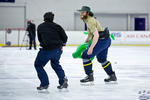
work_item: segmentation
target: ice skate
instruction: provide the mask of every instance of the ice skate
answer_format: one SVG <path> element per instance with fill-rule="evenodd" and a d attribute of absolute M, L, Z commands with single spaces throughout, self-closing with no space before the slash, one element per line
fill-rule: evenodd
<path fill-rule="evenodd" d="M 107 84 L 117 84 L 117 78 L 115 74 L 115 71 L 113 74 L 108 77 L 109 78 L 104 79 L 104 82 Z"/>
<path fill-rule="evenodd" d="M 37 87 L 38 93 L 49 93 L 48 88 L 50 86 L 46 85 L 48 86 L 41 86 Z"/>
<path fill-rule="evenodd" d="M 60 92 L 68 92 L 68 88 L 67 90 L 68 86 L 68 80 L 65 76 L 64 81 L 65 82 L 61 85 L 57 86 L 57 88 L 59 91 Z"/>
<path fill-rule="evenodd" d="M 84 79 L 80 80 L 81 85 L 89 86 L 94 85 L 94 80 L 93 73 L 91 73 L 91 74 L 85 77 Z"/>
<path fill-rule="evenodd" d="M 58 89 L 61 89 L 66 88 L 64 89 L 68 88 L 68 79 L 66 78 L 64 78 L 64 83 L 61 85 L 57 86 Z"/>

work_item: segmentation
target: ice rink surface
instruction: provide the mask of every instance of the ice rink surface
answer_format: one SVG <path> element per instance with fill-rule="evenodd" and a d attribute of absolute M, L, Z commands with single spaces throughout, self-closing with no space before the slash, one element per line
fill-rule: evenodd
<path fill-rule="evenodd" d="M 65 47 L 61 60 L 61 64 L 63 67 L 69 80 L 69 85 L 68 92 L 61 92 L 57 90 L 58 81 L 57 77 L 55 73 L 52 69 L 49 62 L 45 67 L 46 70 L 49 76 L 50 84 L 49 90 L 48 88 L 49 93 L 38 93 L 35 87 L 39 86 L 39 81 L 36 75 L 34 67 L 34 61 L 37 54 L 38 50 L 34 51 L 34 50 L 29 51 L 24 48 L 20 51 L 19 48 L 4 48 L 0 47 L 0 100 L 138 100 L 139 95 L 138 92 L 143 90 L 150 91 L 150 47 L 139 47 L 117 46 L 113 46 L 109 48 L 108 60 L 112 61 L 113 69 L 115 70 L 118 77 L 118 84 L 105 84 L 103 80 L 107 77 L 107 76 L 99 63 L 95 59 L 93 62 L 93 67 L 94 71 L 95 81 L 93 86 L 82 86 L 79 81 L 81 78 L 85 77 L 84 71 L 82 65 L 82 59 L 73 59 L 71 54 L 75 51 L 76 47 Z"/>

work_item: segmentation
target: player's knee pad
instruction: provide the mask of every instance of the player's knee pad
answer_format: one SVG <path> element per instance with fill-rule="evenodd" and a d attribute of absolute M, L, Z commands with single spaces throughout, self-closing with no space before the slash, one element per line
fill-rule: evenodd
<path fill-rule="evenodd" d="M 89 55 L 86 54 L 88 53 L 83 53 L 81 56 L 82 59 L 90 59 Z"/>
<path fill-rule="evenodd" d="M 101 62 L 101 65 L 104 66 L 110 62 L 106 60 L 107 61 Z"/>
<path fill-rule="evenodd" d="M 103 63 L 107 61 L 106 59 L 98 59 L 97 57 L 98 62 Z"/>
<path fill-rule="evenodd" d="M 83 63 L 91 62 L 91 60 L 89 59 L 83 59 Z"/>
<path fill-rule="evenodd" d="M 104 66 L 110 61 L 108 61 L 105 59 L 97 59 L 99 63 L 100 62 L 102 66 Z"/>

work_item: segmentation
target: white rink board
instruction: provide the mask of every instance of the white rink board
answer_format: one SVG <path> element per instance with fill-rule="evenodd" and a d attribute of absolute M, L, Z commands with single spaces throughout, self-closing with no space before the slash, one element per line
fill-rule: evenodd
<path fill-rule="evenodd" d="M 122 31 L 118 32 L 120 31 L 117 32 L 113 31 L 115 32 L 110 32 L 114 34 L 115 38 L 114 42 L 113 40 L 112 43 L 115 44 L 150 44 L 150 31 Z"/>
<path fill-rule="evenodd" d="M 150 44 L 150 31 L 111 31 L 110 34 L 111 32 L 114 35 L 115 39 L 116 40 L 112 40 L 112 44 Z M 11 34 L 8 34 L 4 31 L 0 31 L 0 44 L 5 44 L 5 41 L 10 41 L 12 45 L 17 45 L 19 44 L 20 46 L 23 40 L 24 34 L 25 36 L 25 31 L 19 31 L 17 32 L 16 30 L 12 30 Z M 83 34 L 83 31 L 66 31 L 66 33 L 68 36 L 68 40 L 67 44 L 70 45 L 77 45 L 82 44 L 85 40 L 87 36 L 88 35 Z M 39 43 L 37 37 L 36 36 L 36 41 L 38 45 Z M 7 35 L 4 34 L 6 33 Z"/>

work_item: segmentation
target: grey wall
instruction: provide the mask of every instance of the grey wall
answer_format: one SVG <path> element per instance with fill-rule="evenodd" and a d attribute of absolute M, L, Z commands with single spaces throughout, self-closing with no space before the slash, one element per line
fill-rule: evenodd
<path fill-rule="evenodd" d="M 34 20 L 36 24 L 38 24 L 42 22 L 43 18 L 42 18 L 44 13 L 48 11 L 53 11 L 55 14 L 55 22 L 59 23 L 60 24 L 67 30 L 74 30 L 75 26 L 74 27 L 75 16 L 76 15 L 74 15 L 77 9 L 81 8 L 81 6 L 85 5 L 90 6 L 95 13 L 148 13 L 149 15 L 150 11 L 150 8 L 149 3 L 150 5 L 150 0 L 16 0 L 16 2 L 17 3 L 13 4 L 0 3 L 0 6 L 26 6 L 26 18 Z M 0 13 L 1 15 L 1 11 Z M 6 17 L 8 17 L 7 15 Z"/>
<path fill-rule="evenodd" d="M 11 7 L 13 6 L 9 7 L 11 6 L 0 6 L 0 29 L 4 29 L 7 27 L 5 26 L 9 27 L 13 27 L 17 28 L 15 27 L 20 28 L 18 27 L 22 28 L 26 26 L 24 26 L 25 20 L 25 8 L 22 6 L 13 7 L 15 6 Z"/>

